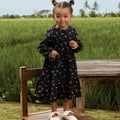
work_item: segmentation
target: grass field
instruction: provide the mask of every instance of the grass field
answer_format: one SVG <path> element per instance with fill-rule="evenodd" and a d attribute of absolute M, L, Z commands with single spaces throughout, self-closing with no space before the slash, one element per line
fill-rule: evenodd
<path fill-rule="evenodd" d="M 0 120 L 20 120 L 20 103 L 12 102 L 0 102 L 0 106 L 1 110 L 0 115 Z M 99 120 L 120 120 L 120 112 L 112 111 L 100 110 L 90 109 L 86 109 L 86 113 L 85 111 L 86 114 L 91 116 Z M 50 110 L 50 105 L 38 104 L 40 105 L 36 104 L 31 104 L 29 103 L 28 105 L 29 113 L 39 112 L 41 111 Z M 61 106 L 58 106 L 58 108 L 61 108 Z"/>
<path fill-rule="evenodd" d="M 37 48 L 44 37 L 47 30 L 48 29 L 55 24 L 52 18 L 43 18 L 39 19 L 37 18 L 35 19 L 0 19 L 0 74 L 0 82 L 1 80 L 0 89 L 0 99 L 10 100 L 15 101 L 19 101 L 20 88 L 19 67 L 22 66 L 26 66 L 29 68 L 38 68 L 43 67 L 44 57 L 38 52 Z M 75 27 L 78 34 L 78 38 L 83 42 L 83 47 L 84 45 L 83 51 L 76 54 L 76 59 L 120 59 L 120 49 L 119 45 L 120 39 L 120 18 L 73 18 L 69 25 L 71 25 Z M 104 87 L 88 88 L 86 90 L 86 96 L 88 100 L 86 100 L 86 107 L 94 108 L 98 107 L 98 109 L 101 105 L 101 107 L 105 109 L 109 109 L 120 110 L 120 105 L 119 101 L 120 97 L 119 90 L 120 92 L 120 87 L 118 86 L 106 87 L 102 86 Z M 98 101 L 100 98 L 100 106 L 98 102 L 94 104 L 96 105 L 93 105 L 94 98 L 90 96 L 88 94 L 92 94 L 97 97 Z M 35 86 L 36 82 L 32 80 L 32 85 L 31 90 L 28 90 L 31 92 Z M 97 96 L 98 91 L 99 92 L 99 96 Z M 102 94 L 103 92 L 101 91 L 106 91 Z M 90 102 L 89 100 L 91 100 L 91 104 Z"/>

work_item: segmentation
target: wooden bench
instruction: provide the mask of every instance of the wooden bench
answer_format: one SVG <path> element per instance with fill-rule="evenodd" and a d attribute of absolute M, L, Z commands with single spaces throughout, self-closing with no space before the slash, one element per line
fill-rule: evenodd
<path fill-rule="evenodd" d="M 81 82 L 81 88 L 82 96 L 81 98 L 77 98 L 76 101 L 76 106 L 77 110 L 78 110 L 84 113 L 85 111 L 85 86 L 89 86 L 106 85 L 116 85 L 120 84 L 120 59 L 114 59 L 112 60 L 78 60 L 77 63 L 77 67 L 79 78 L 80 84 Z"/>
<path fill-rule="evenodd" d="M 76 114 L 75 115 L 78 119 L 79 120 L 96 120 L 96 119 L 85 114 L 84 115 L 85 109 L 85 86 L 90 86 L 114 84 L 120 84 L 120 60 L 77 60 L 77 66 L 80 83 L 81 83 L 81 87 L 82 97 L 76 99 L 76 108 L 73 108 L 72 102 L 70 106 L 72 111 Z M 52 110 L 46 111 L 30 114 L 28 114 L 27 96 L 27 80 L 28 78 L 39 77 L 42 71 L 42 69 L 40 68 L 36 68 L 28 69 L 25 67 L 20 67 L 21 88 L 21 120 L 48 120 L 48 115 L 51 111 Z M 62 112 L 62 109 L 58 109 L 58 111 Z"/>

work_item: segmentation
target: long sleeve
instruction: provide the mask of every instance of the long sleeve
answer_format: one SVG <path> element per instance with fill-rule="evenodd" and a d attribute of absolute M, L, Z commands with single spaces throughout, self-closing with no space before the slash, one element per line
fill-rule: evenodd
<path fill-rule="evenodd" d="M 78 47 L 75 49 L 73 49 L 73 52 L 78 53 L 76 52 L 82 51 L 83 45 L 83 44 L 78 38 L 77 39 L 78 35 L 76 31 L 75 28 L 73 29 L 75 36 L 74 42 L 75 40 L 78 44 Z"/>
<path fill-rule="evenodd" d="M 52 58 L 50 58 L 50 53 L 51 53 L 53 49 L 50 45 L 50 44 L 52 37 L 51 38 L 50 34 L 49 30 L 48 30 L 44 38 L 44 39 L 40 44 L 38 48 L 39 52 L 46 58 L 48 58 L 52 60 Z"/>

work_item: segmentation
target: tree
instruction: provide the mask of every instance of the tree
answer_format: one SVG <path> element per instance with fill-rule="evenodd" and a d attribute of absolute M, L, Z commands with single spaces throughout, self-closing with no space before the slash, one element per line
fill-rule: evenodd
<path fill-rule="evenodd" d="M 91 7 L 88 5 L 88 4 L 87 0 L 86 1 L 84 5 L 86 10 L 88 7 L 89 10 L 89 14 L 90 12 Z"/>
<path fill-rule="evenodd" d="M 90 5 L 89 7 L 87 0 L 85 3 L 85 10 L 86 8 L 91 9 Z"/>
<path fill-rule="evenodd" d="M 49 14 L 50 10 L 42 10 L 38 12 L 37 15 L 43 17 L 47 16 L 48 18 L 48 12 Z"/>
<path fill-rule="evenodd" d="M 118 7 L 120 10 L 120 4 L 119 2 Z M 120 14 L 120 11 L 119 12 Z"/>
<path fill-rule="evenodd" d="M 94 12 L 96 11 L 91 11 L 89 15 L 92 17 L 97 17 L 98 15 Z"/>
<path fill-rule="evenodd" d="M 120 11 L 119 9 L 118 15 L 120 18 Z M 118 7 L 120 10 L 120 4 L 119 2 Z"/>
<path fill-rule="evenodd" d="M 89 15 L 92 17 L 94 17 L 98 16 L 95 12 L 96 9 L 97 11 L 99 6 L 96 1 L 94 2 L 93 7 L 92 9 L 88 4 L 87 0 L 86 1 L 84 5 L 86 10 L 87 7 L 89 10 Z M 90 10 L 91 10 L 91 11 L 90 12 Z"/>
<path fill-rule="evenodd" d="M 97 17 L 98 16 L 95 12 L 97 9 L 98 11 L 98 6 L 99 6 L 96 1 L 95 1 L 93 5 L 92 11 L 90 12 L 90 16 L 93 17 Z"/>
<path fill-rule="evenodd" d="M 80 13 L 83 18 L 85 15 L 85 11 L 82 9 L 80 9 Z"/>
<path fill-rule="evenodd" d="M 118 7 L 120 10 L 120 4 L 119 2 Z"/>
<path fill-rule="evenodd" d="M 98 6 L 99 6 L 96 1 L 95 1 L 93 5 L 92 11 L 93 10 L 98 10 Z"/>
<path fill-rule="evenodd" d="M 7 15 L 3 15 L 2 18 L 9 18 L 10 17 L 9 14 L 5 14 Z"/>

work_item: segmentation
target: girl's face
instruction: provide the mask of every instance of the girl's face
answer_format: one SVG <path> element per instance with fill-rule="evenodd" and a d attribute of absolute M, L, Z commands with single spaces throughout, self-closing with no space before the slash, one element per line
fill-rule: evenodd
<path fill-rule="evenodd" d="M 68 24 L 72 18 L 74 16 L 70 13 L 70 9 L 67 7 L 65 8 L 55 8 L 55 11 L 53 16 L 52 14 L 54 21 L 55 19 L 55 21 L 57 25 L 56 27 L 64 30 L 67 28 Z"/>

